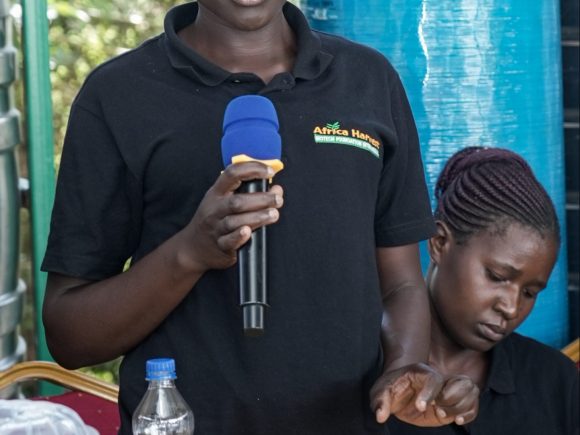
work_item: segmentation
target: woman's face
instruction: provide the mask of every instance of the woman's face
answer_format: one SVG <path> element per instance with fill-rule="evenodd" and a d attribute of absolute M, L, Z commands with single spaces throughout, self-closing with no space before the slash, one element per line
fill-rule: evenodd
<path fill-rule="evenodd" d="M 271 23 L 275 18 L 281 14 L 285 0 L 198 0 L 200 8 L 200 14 L 220 24 L 235 30 L 249 31 L 261 29 Z"/>
<path fill-rule="evenodd" d="M 458 245 L 445 226 L 439 225 L 439 235 L 430 240 L 429 247 L 433 265 L 428 284 L 433 305 L 435 318 L 443 332 L 459 347 L 485 352 L 519 326 L 530 313 L 540 292 L 546 285 L 557 256 L 558 245 L 549 238 L 542 238 L 535 230 L 516 224 L 510 224 L 504 232 L 482 231 L 471 236 L 465 243 Z"/>

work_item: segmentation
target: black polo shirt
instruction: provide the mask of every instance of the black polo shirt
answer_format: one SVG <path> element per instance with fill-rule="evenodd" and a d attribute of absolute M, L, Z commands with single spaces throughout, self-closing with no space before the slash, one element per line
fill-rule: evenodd
<path fill-rule="evenodd" d="M 347 434 L 383 433 L 386 429 L 376 424 L 368 404 L 368 391 L 379 370 L 381 357 L 379 338 L 382 309 L 374 248 L 414 243 L 431 235 L 433 227 L 415 125 L 399 77 L 384 57 L 372 49 L 335 37 L 311 31 L 299 9 L 287 3 L 283 11 L 297 37 L 298 51 L 293 72 L 276 75 L 267 85 L 252 73 L 229 73 L 204 59 L 183 44 L 175 33 L 196 18 L 197 5 L 190 2 L 167 13 L 164 34 L 96 69 L 85 82 L 72 108 L 61 164 L 48 249 L 42 269 L 96 281 L 120 273 L 127 258 L 135 262 L 187 225 L 204 195 L 223 169 L 220 154 L 221 125 L 226 104 L 236 96 L 256 93 L 270 98 L 278 111 L 285 169 L 275 178 L 285 189 L 285 202 L 279 223 L 268 227 L 269 308 L 264 337 L 244 338 L 238 301 L 237 267 L 207 272 L 178 307 L 144 341 L 126 355 L 121 368 L 120 399 L 123 433 L 130 433 L 130 416 L 145 391 L 144 360 L 162 356 L 176 358 L 179 389 L 191 406 L 196 417 L 196 435 Z M 160 299 L 170 289 L 159 288 Z"/>
<path fill-rule="evenodd" d="M 573 362 L 561 353 L 532 339 L 513 333 L 492 349 L 490 371 L 487 384 L 481 394 L 479 414 L 475 421 L 465 426 L 450 425 L 438 428 L 425 429 L 405 424 L 393 418 L 387 422 L 392 435 L 459 435 L 463 434 L 480 435 L 579 435 L 579 394 L 578 371 Z"/>

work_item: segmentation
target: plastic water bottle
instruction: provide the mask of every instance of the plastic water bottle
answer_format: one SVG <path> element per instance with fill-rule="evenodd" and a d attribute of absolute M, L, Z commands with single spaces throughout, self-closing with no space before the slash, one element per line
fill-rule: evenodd
<path fill-rule="evenodd" d="M 133 414 L 132 427 L 134 435 L 192 435 L 194 431 L 194 417 L 192 411 L 176 388 L 174 380 L 176 379 L 175 360 L 167 358 L 151 359 L 146 362 L 146 379 L 149 383 L 147 391 Z"/>

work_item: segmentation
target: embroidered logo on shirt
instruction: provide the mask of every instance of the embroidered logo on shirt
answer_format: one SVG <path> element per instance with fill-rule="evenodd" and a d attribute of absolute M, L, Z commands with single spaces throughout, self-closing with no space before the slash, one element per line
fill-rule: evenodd
<path fill-rule="evenodd" d="M 315 126 L 313 133 L 315 143 L 338 144 L 352 146 L 367 151 L 379 159 L 380 142 L 371 136 L 356 128 L 347 129 L 341 128 L 340 122 L 336 122 L 332 123 L 328 123 L 324 126 Z"/>

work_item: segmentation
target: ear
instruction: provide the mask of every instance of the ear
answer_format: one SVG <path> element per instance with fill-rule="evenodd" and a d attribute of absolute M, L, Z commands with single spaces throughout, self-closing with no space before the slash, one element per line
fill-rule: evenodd
<path fill-rule="evenodd" d="M 447 224 L 441 221 L 437 220 L 436 223 L 437 230 L 435 235 L 431 237 L 428 241 L 428 249 L 431 260 L 432 263 L 437 264 L 441 261 L 441 256 L 445 254 L 451 245 L 454 241 L 453 235 Z"/>

